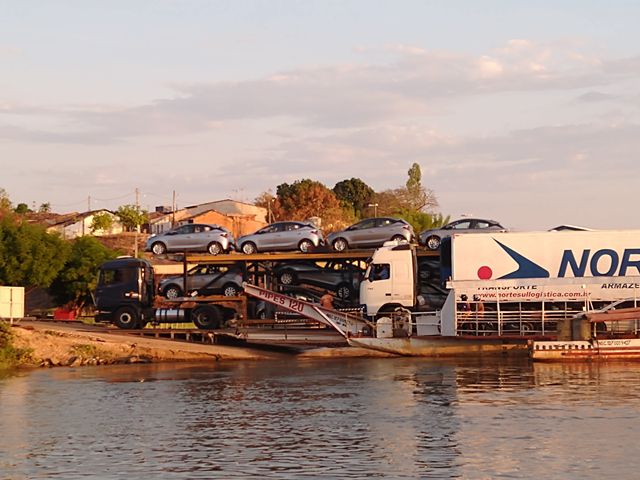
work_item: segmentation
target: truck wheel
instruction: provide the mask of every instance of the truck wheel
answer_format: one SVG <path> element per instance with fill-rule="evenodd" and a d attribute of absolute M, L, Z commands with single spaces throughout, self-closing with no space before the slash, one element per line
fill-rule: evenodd
<path fill-rule="evenodd" d="M 221 324 L 222 316 L 220 309 L 218 307 L 210 305 L 196 307 L 192 312 L 192 321 L 198 329 L 203 329 L 208 330 L 220 328 Z"/>
<path fill-rule="evenodd" d="M 217 242 L 213 242 L 208 245 L 207 249 L 208 253 L 215 256 L 216 255 L 220 254 L 223 250 L 222 245 Z"/>
<path fill-rule="evenodd" d="M 332 245 L 334 250 L 338 252 L 342 252 L 346 250 L 348 246 L 348 244 L 346 240 L 342 238 L 337 238 L 339 239 L 334 240 Z"/>
<path fill-rule="evenodd" d="M 439 237 L 435 235 L 431 235 L 433 236 L 430 236 L 426 239 L 425 244 L 429 250 L 437 250 L 440 246 L 441 241 Z"/>
<path fill-rule="evenodd" d="M 114 317 L 114 322 L 117 327 L 123 329 L 134 329 L 138 327 L 139 317 L 138 313 L 134 308 L 130 307 L 121 307 L 115 312 Z"/>
<path fill-rule="evenodd" d="M 155 255 L 161 255 L 165 253 L 166 253 L 166 245 L 161 242 L 157 242 L 152 245 L 151 250 Z"/>

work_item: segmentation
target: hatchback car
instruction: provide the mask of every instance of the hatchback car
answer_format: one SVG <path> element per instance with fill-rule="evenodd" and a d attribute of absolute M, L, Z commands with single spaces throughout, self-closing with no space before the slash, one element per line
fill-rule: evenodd
<path fill-rule="evenodd" d="M 240 293 L 242 288 L 243 278 L 241 270 L 233 265 L 198 265 L 187 272 L 187 288 L 184 287 L 184 276 L 179 276 L 166 278 L 159 282 L 158 289 L 159 293 L 169 299 L 173 299 L 181 297 L 187 293 L 196 291 L 200 294 L 221 294 L 227 296 L 236 296 Z"/>
<path fill-rule="evenodd" d="M 303 261 L 299 262 L 291 262 L 279 265 L 274 270 L 274 274 L 280 285 L 289 286 L 294 286 L 302 284 L 310 285 L 333 291 L 337 297 L 343 300 L 349 300 L 354 298 L 355 293 L 359 291 L 359 285 L 363 277 L 364 269 L 354 263 L 343 261 Z"/>
<path fill-rule="evenodd" d="M 196 251 L 207 252 L 214 255 L 229 251 L 233 248 L 234 242 L 233 235 L 225 228 L 221 226 L 213 224 L 186 224 L 161 234 L 154 234 L 148 239 L 145 247 L 145 251 L 150 251 L 157 255 L 161 255 L 168 252 L 185 251 Z"/>
<path fill-rule="evenodd" d="M 252 234 L 243 236 L 238 239 L 237 244 L 239 250 L 246 254 L 251 254 L 259 252 L 277 251 L 298 250 L 304 252 L 308 252 L 317 247 L 324 244 L 324 238 L 322 232 L 316 227 L 309 223 L 290 221 L 272 223 L 264 227 Z"/>
<path fill-rule="evenodd" d="M 504 227 L 494 220 L 490 220 L 474 218 L 464 218 L 450 223 L 438 229 L 432 229 L 423 231 L 419 237 L 419 243 L 426 246 L 429 250 L 437 250 L 440 246 L 442 238 L 448 237 L 455 233 L 480 233 L 485 232 L 489 233 L 499 231 L 507 231 Z"/>
<path fill-rule="evenodd" d="M 334 250 L 339 252 L 344 251 L 349 248 L 366 248 L 381 247 L 386 241 L 393 240 L 412 242 L 415 236 L 412 226 L 403 219 L 384 217 L 379 218 L 369 218 L 361 221 L 341 231 L 331 233 L 328 237 L 327 242 Z"/>

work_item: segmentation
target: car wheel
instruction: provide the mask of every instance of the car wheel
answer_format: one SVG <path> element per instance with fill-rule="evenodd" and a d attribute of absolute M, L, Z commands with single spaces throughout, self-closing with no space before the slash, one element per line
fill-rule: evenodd
<path fill-rule="evenodd" d="M 164 296 L 168 299 L 173 299 L 184 296 L 182 290 L 179 286 L 175 285 L 168 285 L 164 290 Z"/>
<path fill-rule="evenodd" d="M 139 317 L 138 313 L 134 308 L 130 307 L 120 307 L 115 313 L 114 318 L 114 322 L 117 327 L 123 329 L 133 329 L 137 328 L 138 324 Z"/>
<path fill-rule="evenodd" d="M 197 328 L 207 330 L 220 328 L 222 320 L 222 315 L 220 310 L 218 307 L 210 305 L 196 307 L 192 312 L 192 320 Z"/>
<path fill-rule="evenodd" d="M 335 240 L 334 239 L 332 246 L 334 250 L 338 252 L 342 252 L 346 250 L 348 248 L 348 244 L 346 240 L 343 238 L 339 238 Z"/>
<path fill-rule="evenodd" d="M 342 300 L 348 300 L 352 297 L 353 291 L 351 287 L 347 284 L 345 283 L 339 285 L 336 290 L 336 296 Z"/>
<path fill-rule="evenodd" d="M 426 239 L 425 244 L 429 250 L 437 250 L 440 246 L 441 241 L 439 237 L 435 235 L 431 235 L 433 236 L 430 236 Z"/>
<path fill-rule="evenodd" d="M 211 255 L 217 255 L 221 253 L 222 253 L 223 249 L 221 244 L 217 242 L 213 242 L 208 245 L 207 250 Z"/>
<path fill-rule="evenodd" d="M 293 271 L 289 270 L 285 270 L 280 274 L 278 279 L 280 284 L 283 285 L 294 285 L 297 283 L 297 279 L 296 275 Z"/>
<path fill-rule="evenodd" d="M 299 244 L 299 250 L 304 253 L 308 253 L 313 249 L 314 245 L 310 240 L 306 239 L 303 239 Z"/>
<path fill-rule="evenodd" d="M 401 242 L 407 241 L 406 240 L 406 238 L 401 235 L 396 235 L 391 238 L 392 241 Z"/>
<path fill-rule="evenodd" d="M 223 287 L 223 295 L 226 296 L 231 297 L 235 297 L 239 295 L 240 293 L 240 289 L 236 284 L 231 283 L 227 284 Z"/>
<path fill-rule="evenodd" d="M 151 249 L 152 253 L 156 255 L 161 255 L 165 253 L 166 253 L 166 245 L 161 242 L 156 242 L 152 245 Z"/>
<path fill-rule="evenodd" d="M 242 245 L 241 249 L 243 253 L 248 255 L 257 253 L 257 249 L 255 244 L 251 242 L 247 242 Z"/>

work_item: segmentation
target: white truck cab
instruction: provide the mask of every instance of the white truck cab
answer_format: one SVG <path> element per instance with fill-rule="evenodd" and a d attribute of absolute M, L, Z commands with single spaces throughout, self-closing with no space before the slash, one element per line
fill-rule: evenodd
<path fill-rule="evenodd" d="M 365 306 L 367 315 L 373 316 L 381 312 L 389 312 L 398 307 L 412 308 L 415 304 L 417 287 L 416 282 L 417 263 L 414 248 L 410 244 L 391 241 L 376 250 L 371 258 L 363 280 L 360 285 L 360 302 Z"/>

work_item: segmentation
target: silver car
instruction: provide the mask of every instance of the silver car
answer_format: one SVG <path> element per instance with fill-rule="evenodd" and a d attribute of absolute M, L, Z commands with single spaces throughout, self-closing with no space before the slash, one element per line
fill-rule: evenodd
<path fill-rule="evenodd" d="M 328 237 L 327 242 L 335 251 L 342 252 L 349 248 L 372 248 L 382 246 L 386 241 L 393 240 L 405 241 L 410 242 L 414 240 L 415 236 L 412 226 L 403 219 L 384 217 L 368 218 L 341 231 L 331 233 Z"/>
<path fill-rule="evenodd" d="M 302 222 L 290 221 L 278 222 L 266 226 L 252 234 L 240 237 L 237 242 L 238 249 L 247 254 L 251 254 L 259 252 L 276 251 L 299 250 L 306 253 L 319 246 L 324 244 L 324 238 L 322 233 L 318 228 L 311 224 Z"/>
<path fill-rule="evenodd" d="M 356 263 L 345 261 L 300 261 L 282 263 L 274 268 L 274 275 L 278 280 L 279 284 L 285 286 L 310 285 L 335 292 L 338 298 L 345 301 L 354 299 L 357 292 L 365 270 Z"/>
<path fill-rule="evenodd" d="M 448 237 L 455 233 L 480 233 L 485 232 L 489 233 L 499 231 L 507 231 L 503 226 L 496 221 L 476 218 L 464 218 L 450 223 L 438 229 L 432 229 L 423 231 L 419 237 L 419 243 L 426 246 L 429 250 L 437 250 L 440 246 L 442 238 Z"/>
<path fill-rule="evenodd" d="M 241 291 L 241 286 L 243 282 L 243 276 L 240 268 L 230 265 L 199 265 L 187 271 L 187 289 L 184 288 L 184 276 L 179 276 L 167 278 L 159 282 L 158 289 L 158 293 L 169 299 L 173 299 L 184 296 L 186 293 L 190 294 L 195 291 L 202 295 L 211 294 L 221 294 L 227 296 L 237 296 Z"/>
<path fill-rule="evenodd" d="M 225 228 L 221 226 L 213 224 L 186 224 L 161 234 L 153 235 L 148 239 L 145 247 L 145 251 L 150 251 L 157 255 L 161 255 L 168 252 L 185 251 L 196 251 L 207 252 L 213 255 L 217 255 L 232 249 L 234 245 L 233 235 Z"/>

